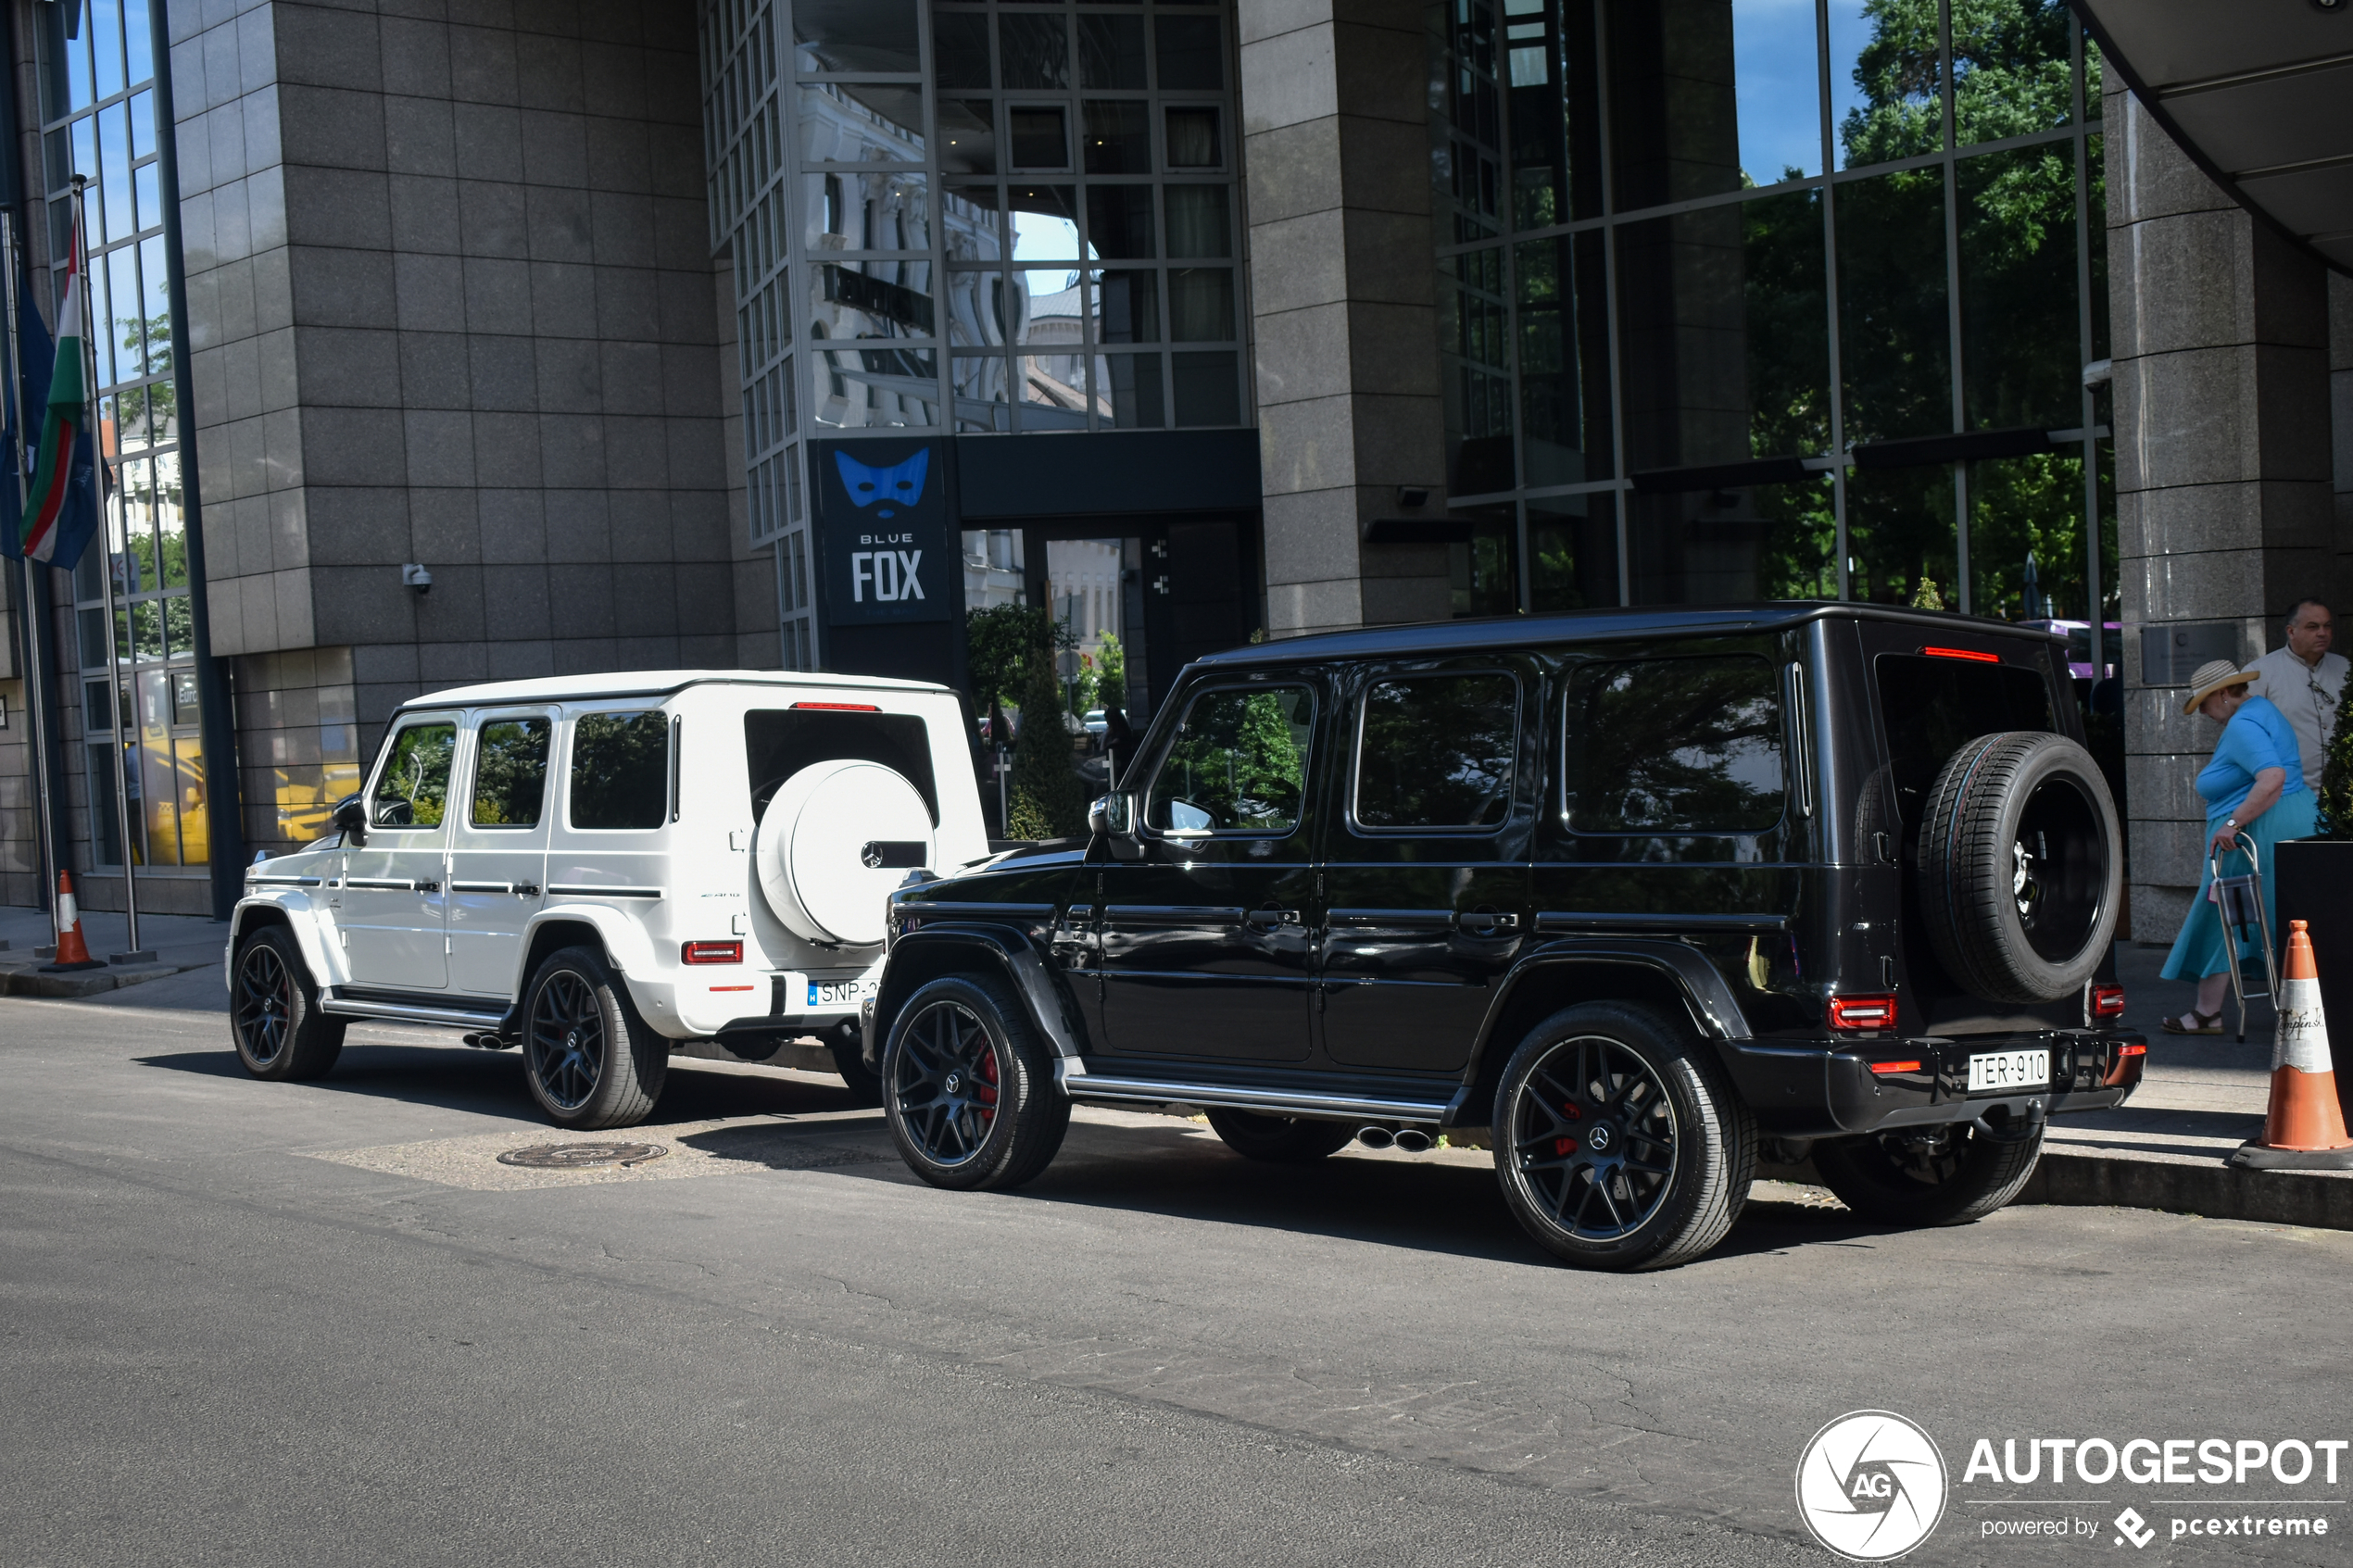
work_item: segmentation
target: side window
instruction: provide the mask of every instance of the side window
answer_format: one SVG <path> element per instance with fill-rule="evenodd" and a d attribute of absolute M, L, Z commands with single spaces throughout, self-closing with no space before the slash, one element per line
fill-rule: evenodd
<path fill-rule="evenodd" d="M 1760 657 L 1674 658 L 1593 664 L 1575 670 L 1568 686 L 1564 773 L 1571 827 L 1586 833 L 1751 833 L 1771 828 L 1782 816 L 1785 786 L 1781 708 L 1774 667 Z"/>
<path fill-rule="evenodd" d="M 1382 681 L 1367 689 L 1362 704 L 1354 773 L 1354 822 L 1371 830 L 1465 829 L 1500 826 L 1508 814 L 1518 732 L 1518 686 L 1508 672 L 1422 675 Z"/>
<path fill-rule="evenodd" d="M 1205 691 L 1192 700 L 1152 784 L 1146 809 L 1146 825 L 1164 834 L 1285 834 L 1298 826 L 1315 707 L 1312 694 L 1302 686 Z"/>
<path fill-rule="evenodd" d="M 667 816 L 669 769 L 669 718 L 661 710 L 584 714 L 574 721 L 569 787 L 569 819 L 572 828 L 585 830 L 639 830 L 661 827 Z"/>
<path fill-rule="evenodd" d="M 546 718 L 492 719 L 482 723 L 477 737 L 470 824 L 476 827 L 530 827 L 539 822 L 544 801 L 551 725 Z"/>
<path fill-rule="evenodd" d="M 443 823 L 456 735 L 455 723 L 441 721 L 406 725 L 396 734 L 388 752 L 388 759 L 370 801 L 370 825 L 390 829 L 437 828 Z"/>

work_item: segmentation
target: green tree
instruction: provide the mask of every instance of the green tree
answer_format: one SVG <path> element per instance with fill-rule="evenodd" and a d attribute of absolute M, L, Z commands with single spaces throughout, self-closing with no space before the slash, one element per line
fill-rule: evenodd
<path fill-rule="evenodd" d="M 1115 701 L 1124 709 L 1126 705 L 1127 682 L 1123 645 L 1114 633 L 1103 633 L 1096 657 L 1100 695 L 1109 701 Z"/>
<path fill-rule="evenodd" d="M 2074 165 L 2071 147 L 2057 144 L 1971 156 L 1956 169 L 1965 422 L 1971 429 L 2080 424 Z M 1941 433 L 1954 428 L 1941 170 L 1919 169 L 1839 185 L 1842 353 L 1849 439 L 1859 442 Z M 2061 613 L 2097 621 L 2083 603 L 2083 478 L 2081 454 L 2057 453 L 1975 464 L 1968 470 L 1973 609 L 1983 615 L 2017 614 L 2025 556 L 2034 550 Z M 2069 11 L 2061 0 L 1952 0 L 1954 133 L 1962 147 L 2066 126 L 2073 112 Z M 1865 0 L 1870 34 L 1854 70 L 1861 100 L 1838 128 L 1847 167 L 1881 163 L 1935 150 L 1941 144 L 1943 75 L 1935 0 Z M 1850 487 L 1850 534 L 1864 574 L 1857 592 L 1889 597 L 1925 577 L 1954 583 L 1955 495 L 1950 470 L 1928 468 L 1856 476 Z M 2103 212 L 2102 163 L 2095 147 L 2088 168 L 2090 211 Z M 2104 269 L 2093 236 L 2095 347 L 2104 307 Z M 2086 102 L 2099 102 L 2101 61 L 2086 40 Z"/>
<path fill-rule="evenodd" d="M 1088 804 L 1084 784 L 1073 768 L 1073 747 L 1063 720 L 1062 692 L 1051 646 L 1032 649 L 1019 707 L 1022 715 L 1010 781 L 1007 832 L 1013 838 L 1041 840 L 1071 836 L 1085 831 Z"/>

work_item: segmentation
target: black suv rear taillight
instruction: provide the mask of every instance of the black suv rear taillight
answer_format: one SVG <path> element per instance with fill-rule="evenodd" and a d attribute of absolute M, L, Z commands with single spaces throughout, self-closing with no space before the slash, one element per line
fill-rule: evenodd
<path fill-rule="evenodd" d="M 2087 1024 L 2120 1019 L 2125 1010 L 2126 994 L 2123 986 L 2118 984 L 2095 982 L 2086 986 L 2085 1015 Z"/>
<path fill-rule="evenodd" d="M 1828 1005 L 1829 1027 L 1838 1032 L 1890 1031 L 1897 1026 L 1897 997 L 1891 994 L 1858 994 L 1832 997 Z"/>

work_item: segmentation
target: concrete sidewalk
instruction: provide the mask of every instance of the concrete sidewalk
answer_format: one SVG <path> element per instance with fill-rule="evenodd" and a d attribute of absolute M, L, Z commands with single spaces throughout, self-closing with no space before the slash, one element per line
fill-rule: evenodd
<path fill-rule="evenodd" d="M 2266 1001 L 2248 1005 L 2246 1044 L 2237 1043 L 2238 1010 L 2226 997 L 2222 1036 L 2167 1035 L 2160 1021 L 2186 1010 L 2194 997 L 2192 985 L 2158 977 L 2168 948 L 2126 945 L 2118 949 L 2119 974 L 2127 990 L 2126 1022 L 2145 1034 L 2151 1045 L 2143 1084 L 2126 1107 L 2054 1122 L 2038 1171 L 2019 1201 L 2149 1208 L 2207 1216 L 2353 1230 L 2353 1173 L 2246 1171 L 2226 1165 L 2232 1152 L 2261 1133 L 2269 1100 L 2273 1015 Z M 2339 1049 L 2353 1049 L 2353 1034 Z"/>
<path fill-rule="evenodd" d="M 227 924 L 195 917 L 142 915 L 139 935 L 144 947 L 155 954 L 155 961 L 52 974 L 40 972 L 52 959 L 53 930 L 47 910 L 0 906 L 0 993 L 81 999 L 206 967 L 220 972 L 227 932 Z M 121 914 L 84 910 L 80 917 L 83 939 L 93 958 L 104 962 L 128 948 L 127 919 Z"/>

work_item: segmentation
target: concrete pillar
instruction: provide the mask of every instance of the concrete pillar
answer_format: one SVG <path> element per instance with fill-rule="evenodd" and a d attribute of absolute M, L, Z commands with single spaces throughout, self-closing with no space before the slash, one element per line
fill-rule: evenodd
<path fill-rule="evenodd" d="M 1365 545 L 1362 525 L 1375 519 L 1444 515 L 1442 422 L 1433 301 L 1424 9 L 1412 0 L 1240 0 L 1239 40 L 1256 385 L 1263 459 L 1267 599 L 1271 635 L 1447 615 L 1449 604 L 1444 546 Z M 1401 485 L 1429 492 L 1422 508 L 1400 508 Z"/>
<path fill-rule="evenodd" d="M 2338 554 L 2332 513 L 2326 288 L 2322 266 L 2254 221 L 2190 162 L 2127 92 L 2107 98 L 2108 253 L 2114 361 L 2113 401 L 2127 689 L 2128 809 L 2132 833 L 2133 937 L 2144 943 L 2171 945 L 2203 868 L 2204 808 L 2192 784 L 2218 739 L 2212 722 L 2179 712 L 2186 692 L 2162 669 L 2142 667 L 2144 626 L 2202 627 L 2223 640 L 2216 654 L 2251 659 L 2278 643 L 2284 613 L 2296 597 L 2336 592 Z"/>

